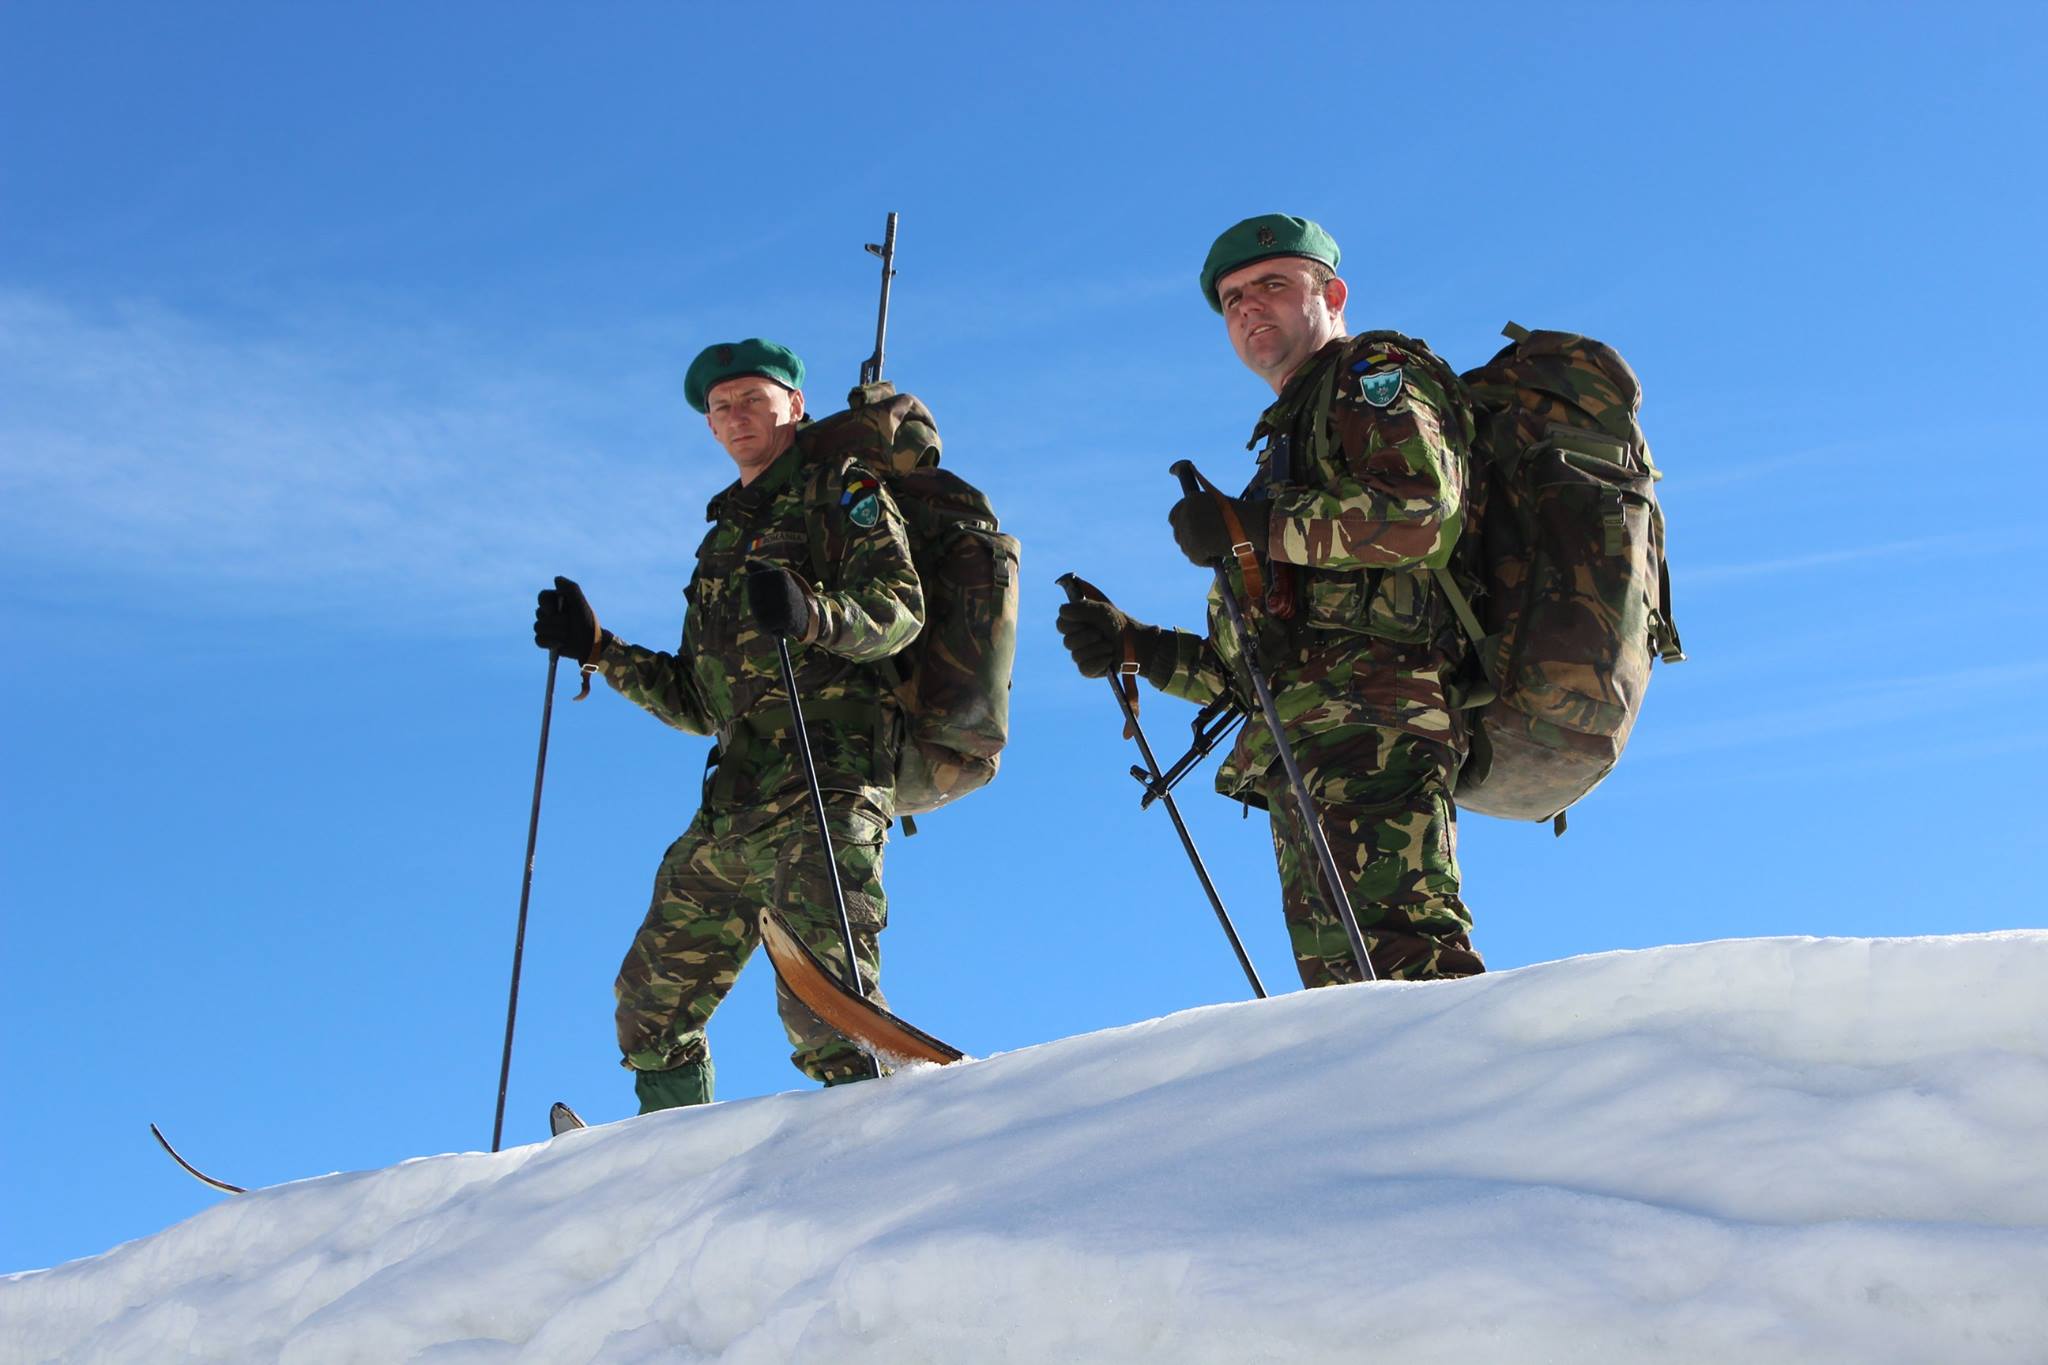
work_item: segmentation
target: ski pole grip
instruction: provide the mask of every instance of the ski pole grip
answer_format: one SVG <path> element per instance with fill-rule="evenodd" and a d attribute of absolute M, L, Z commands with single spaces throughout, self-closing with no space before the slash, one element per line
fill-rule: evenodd
<path fill-rule="evenodd" d="M 1169 471 L 1178 478 L 1184 494 L 1191 496 L 1202 491 L 1206 482 L 1189 459 L 1174 462 Z"/>
<path fill-rule="evenodd" d="M 1062 575 L 1056 580 L 1056 584 L 1065 590 L 1069 602 L 1076 604 L 1089 601 L 1097 601 L 1107 603 L 1109 599 L 1101 590 L 1071 571 Z"/>

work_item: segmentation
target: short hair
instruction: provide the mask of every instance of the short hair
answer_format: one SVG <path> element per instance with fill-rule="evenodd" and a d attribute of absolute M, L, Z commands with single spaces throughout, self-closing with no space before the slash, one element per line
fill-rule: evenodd
<path fill-rule="evenodd" d="M 1309 258 L 1304 258 L 1312 289 L 1320 295 L 1325 293 L 1328 285 L 1336 276 L 1336 271 L 1325 262 Z M 1343 311 L 1340 306 L 1331 310 L 1337 317 L 1341 318 Z"/>

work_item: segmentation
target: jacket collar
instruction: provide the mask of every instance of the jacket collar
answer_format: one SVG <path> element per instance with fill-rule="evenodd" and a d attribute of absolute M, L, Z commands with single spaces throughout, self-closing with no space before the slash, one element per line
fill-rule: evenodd
<path fill-rule="evenodd" d="M 1313 401 L 1316 387 L 1326 379 L 1329 371 L 1355 338 L 1341 335 L 1331 340 L 1302 363 L 1268 407 L 1263 411 L 1247 445 L 1247 449 L 1254 448 L 1264 436 L 1287 431 L 1293 416 Z"/>
<path fill-rule="evenodd" d="M 707 506 L 706 520 L 716 522 L 729 515 L 746 516 L 756 513 L 779 492 L 794 481 L 801 459 L 798 442 L 794 442 L 751 484 L 743 485 L 736 479 L 712 498 Z"/>

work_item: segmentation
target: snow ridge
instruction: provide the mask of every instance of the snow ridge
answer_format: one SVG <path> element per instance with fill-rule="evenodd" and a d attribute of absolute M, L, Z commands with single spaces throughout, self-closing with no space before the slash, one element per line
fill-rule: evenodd
<path fill-rule="evenodd" d="M 502 1153 L 440 1156 L 236 1196 L 167 1231 L 69 1265 L 0 1279 L 0 1338 L 8 1360 L 373 1362 L 1141 1362 L 1578 1360 L 1963 1362 L 2048 1359 L 2048 1017 L 2048 931 L 1943 938 L 1742 940 L 1586 957 L 1458 982 L 1351 987 L 1215 1007 L 876 1083 L 649 1116 Z"/>

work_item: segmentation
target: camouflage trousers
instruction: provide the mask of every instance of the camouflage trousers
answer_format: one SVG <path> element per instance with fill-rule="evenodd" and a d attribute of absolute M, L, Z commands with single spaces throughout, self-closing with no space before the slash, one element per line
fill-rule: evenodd
<path fill-rule="evenodd" d="M 1313 736 L 1301 741 L 1298 757 L 1335 863 L 1343 876 L 1377 978 L 1411 980 L 1472 975 L 1485 969 L 1470 943 L 1471 917 L 1460 896 L 1460 874 L 1456 858 L 1456 810 L 1448 792 L 1460 758 L 1453 747 L 1402 732 L 1353 726 L 1323 745 Z M 1310 988 L 1361 980 L 1344 926 L 1324 896 L 1320 864 L 1308 839 L 1301 836 L 1298 808 L 1283 769 L 1277 766 L 1260 785 L 1269 804 L 1286 920 L 1301 981 Z"/>
<path fill-rule="evenodd" d="M 651 907 L 621 967 L 615 986 L 617 1032 L 624 1065 L 637 1071 L 661 1071 L 710 1058 L 705 1027 L 758 943 L 760 909 L 775 906 L 817 956 L 837 972 L 845 971 L 846 951 L 808 800 L 766 822 L 700 811 L 688 830 L 669 848 L 657 872 Z M 887 821 L 865 803 L 827 793 L 828 821 L 864 987 L 879 1004 L 877 935 L 887 920 L 881 873 Z M 812 1079 L 829 1084 L 870 1075 L 865 1055 L 819 1020 L 778 981 L 777 1006 L 797 1067 Z"/>

